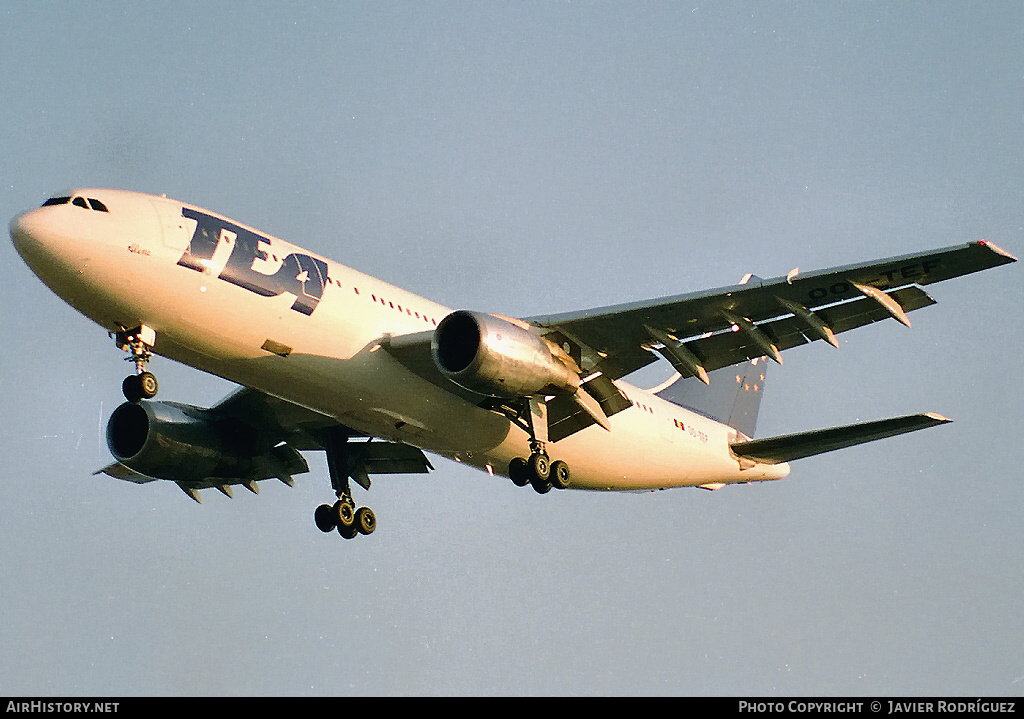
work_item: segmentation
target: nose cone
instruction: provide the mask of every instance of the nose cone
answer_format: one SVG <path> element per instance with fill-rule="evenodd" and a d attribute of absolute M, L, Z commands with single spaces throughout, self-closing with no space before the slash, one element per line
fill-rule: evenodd
<path fill-rule="evenodd" d="M 9 224 L 9 232 L 15 247 L 22 256 L 24 256 L 24 248 L 27 243 L 31 241 L 31 227 L 33 219 L 32 216 L 35 210 L 33 210 L 17 216 L 12 219 Z"/>
<path fill-rule="evenodd" d="M 17 216 L 10 221 L 9 228 L 10 235 L 16 249 L 23 259 L 31 266 L 45 250 L 53 235 L 52 229 L 47 221 L 45 208 L 37 208 Z"/>
<path fill-rule="evenodd" d="M 18 253 L 33 272 L 46 284 L 56 291 L 58 286 L 81 270 L 87 260 L 82 252 L 83 243 L 74 240 L 74 229 L 70 224 L 63 207 L 44 206 L 26 212 L 12 219 L 9 225 L 10 236 Z"/>

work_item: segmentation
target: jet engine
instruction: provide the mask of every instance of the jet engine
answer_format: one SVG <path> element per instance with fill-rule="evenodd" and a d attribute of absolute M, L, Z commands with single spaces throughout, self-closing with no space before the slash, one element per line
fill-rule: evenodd
<path fill-rule="evenodd" d="M 431 346 L 434 362 L 443 374 L 458 385 L 475 392 L 498 397 L 514 398 L 545 394 L 574 394 L 580 389 L 580 378 L 571 360 L 543 338 L 531 332 L 525 323 L 520 324 L 493 315 L 460 310 L 447 315 L 438 325 L 433 336 Z"/>
<path fill-rule="evenodd" d="M 196 482 L 211 478 L 248 481 L 287 476 L 308 471 L 308 467 L 300 454 L 290 446 L 281 445 L 267 449 L 260 445 L 260 438 L 254 429 L 233 418 L 222 417 L 207 409 L 183 404 L 164 402 L 126 402 L 115 409 L 107 425 L 107 444 L 116 461 L 135 471 L 151 477 L 182 482 Z"/>

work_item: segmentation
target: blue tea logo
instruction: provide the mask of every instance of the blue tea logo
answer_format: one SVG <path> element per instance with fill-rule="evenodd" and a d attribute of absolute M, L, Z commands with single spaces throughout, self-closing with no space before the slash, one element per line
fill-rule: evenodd
<path fill-rule="evenodd" d="M 281 267 L 271 276 L 252 269 L 255 260 L 268 260 L 268 254 L 260 245 L 270 246 L 270 240 L 259 234 L 226 221 L 183 206 L 181 216 L 196 221 L 196 228 L 188 246 L 177 264 L 201 272 L 207 270 L 224 232 L 234 236 L 234 246 L 219 278 L 262 296 L 271 297 L 289 293 L 297 297 L 291 309 L 310 316 L 322 297 L 328 274 L 327 264 L 321 260 L 299 253 L 288 254 L 282 261 Z"/>

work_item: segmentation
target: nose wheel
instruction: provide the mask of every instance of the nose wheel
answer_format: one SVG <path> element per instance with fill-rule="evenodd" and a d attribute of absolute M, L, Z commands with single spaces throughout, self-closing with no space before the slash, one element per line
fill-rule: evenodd
<path fill-rule="evenodd" d="M 126 399 L 130 402 L 137 402 L 142 399 L 150 399 L 156 396 L 158 389 L 158 383 L 155 375 L 147 370 L 147 365 L 152 356 L 152 348 L 155 342 L 156 333 L 153 329 L 143 325 L 131 330 L 121 330 L 114 335 L 118 347 L 130 355 L 124 359 L 135 364 L 136 374 L 126 377 L 122 383 L 122 391 Z"/>
<path fill-rule="evenodd" d="M 147 371 L 145 371 L 139 374 L 127 376 L 122 383 L 122 391 L 126 399 L 130 402 L 137 402 L 142 399 L 150 399 L 156 396 L 158 389 L 158 384 L 155 375 Z"/>

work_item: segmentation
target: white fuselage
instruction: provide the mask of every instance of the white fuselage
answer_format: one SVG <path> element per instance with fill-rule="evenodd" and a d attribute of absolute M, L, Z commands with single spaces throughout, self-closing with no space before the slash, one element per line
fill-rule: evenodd
<path fill-rule="evenodd" d="M 110 332 L 144 325 L 156 330 L 155 353 L 333 417 L 340 423 L 369 435 L 410 444 L 498 474 L 507 475 L 510 459 L 529 455 L 528 435 L 501 415 L 476 406 L 411 372 L 379 345 L 386 337 L 431 331 L 451 309 L 200 208 L 158 196 L 100 189 L 74 191 L 71 195 L 99 198 L 110 211 L 97 211 L 68 203 L 35 209 L 12 220 L 11 234 L 22 257 L 51 290 Z M 635 405 L 610 417 L 610 432 L 596 424 L 549 446 L 549 454 L 570 464 L 573 488 L 632 490 L 721 484 L 783 478 L 789 465 L 743 464 L 728 449 L 737 431 L 623 382 L 615 382 Z M 196 245 L 197 223 L 221 229 L 207 240 L 205 253 Z M 319 267 L 326 270 L 323 280 L 316 277 Z M 195 257 L 182 263 L 189 249 Z"/>

